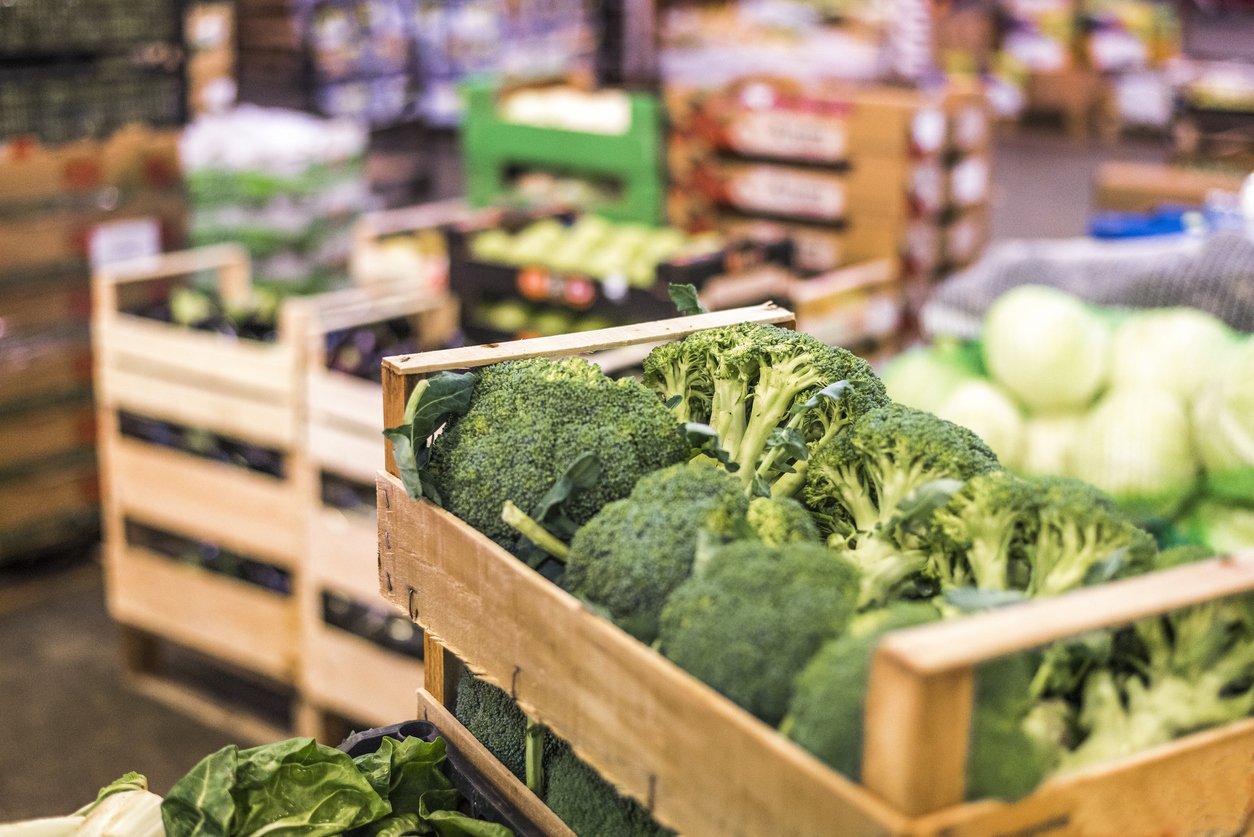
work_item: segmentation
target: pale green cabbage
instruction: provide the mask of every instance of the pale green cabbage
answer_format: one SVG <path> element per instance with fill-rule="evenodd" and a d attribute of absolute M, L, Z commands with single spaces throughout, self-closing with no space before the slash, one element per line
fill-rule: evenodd
<path fill-rule="evenodd" d="M 1132 314 L 1116 328 L 1112 348 L 1111 382 L 1115 386 L 1151 386 L 1169 391 L 1190 401 L 1206 383 L 1208 371 L 1224 363 L 1237 344 L 1236 336 L 1226 324 L 1209 314 L 1195 309 L 1181 307 L 1145 310 Z"/>
<path fill-rule="evenodd" d="M 1106 383 L 1109 369 L 1110 332 L 1108 326 L 1081 301 L 1053 288 L 1025 284 L 999 297 L 989 309 L 984 323 L 983 342 L 985 364 L 994 379 L 1023 404 L 1034 411 L 1080 409 L 1091 403 Z"/>
<path fill-rule="evenodd" d="M 1023 416 L 1014 401 L 996 386 L 988 382 L 974 379 L 960 384 L 936 412 L 938 416 L 972 430 L 985 441 L 1005 467 L 1018 469 L 1024 453 L 1026 437 Z"/>

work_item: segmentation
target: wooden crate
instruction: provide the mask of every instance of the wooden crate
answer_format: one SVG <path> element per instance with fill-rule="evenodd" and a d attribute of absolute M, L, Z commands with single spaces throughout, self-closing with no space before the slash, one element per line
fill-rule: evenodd
<path fill-rule="evenodd" d="M 212 271 L 224 300 L 241 299 L 250 293 L 247 253 L 240 247 L 218 246 L 107 266 L 93 276 L 96 375 L 105 534 L 104 554 L 108 603 L 112 616 L 147 642 L 169 640 L 280 684 L 295 683 L 297 667 L 297 609 L 295 597 L 179 563 L 127 541 L 126 521 L 133 521 L 198 541 L 206 541 L 289 572 L 295 589 L 305 551 L 300 482 L 308 472 L 300 466 L 303 407 L 302 343 L 295 328 L 293 305 L 283 306 L 276 343 L 238 340 L 139 317 L 126 312 L 126 306 L 194 273 Z M 124 436 L 119 429 L 119 411 L 196 428 L 282 452 L 285 476 L 279 478 Z M 156 657 L 147 652 L 127 655 L 133 668 Z"/>
<path fill-rule="evenodd" d="M 873 662 L 865 722 L 864 784 L 853 783 L 584 606 L 468 525 L 428 502 L 409 499 L 395 474 L 378 475 L 380 591 L 427 631 L 426 690 L 447 708 L 458 660 L 511 694 L 529 715 L 551 728 L 621 790 L 645 804 L 659 821 L 689 835 L 925 835 L 1237 833 L 1254 805 L 1254 719 L 1203 732 L 1134 756 L 1049 780 L 1021 802 L 962 801 L 975 668 L 981 662 L 1086 632 L 1254 589 L 1254 554 L 1218 559 L 891 635 L 882 641 Z M 396 424 L 409 388 L 421 375 L 522 357 L 570 355 L 677 337 L 701 328 L 748 320 L 791 324 L 792 315 L 772 305 L 590 333 L 391 359 L 385 362 L 385 418 Z"/>
<path fill-rule="evenodd" d="M 51 459 L 82 448 L 92 449 L 95 441 L 95 412 L 89 393 L 84 391 L 60 399 L 33 402 L 29 407 L 0 411 L 0 473 Z"/>
<path fill-rule="evenodd" d="M 306 342 L 308 412 L 304 464 L 311 471 L 302 484 L 307 488 L 308 563 L 298 594 L 301 601 L 301 688 L 307 702 L 316 709 L 379 726 L 411 716 L 414 692 L 423 681 L 422 662 L 385 649 L 324 622 L 321 611 L 322 592 L 331 591 L 361 603 L 377 603 L 376 523 L 373 516 L 330 508 L 321 502 L 321 476 L 325 472 L 369 486 L 378 465 L 383 421 L 380 384 L 328 369 L 325 335 L 339 330 L 402 317 L 411 319 L 424 347 L 444 346 L 457 328 L 458 310 L 454 299 L 443 293 L 430 294 L 415 284 L 405 291 L 394 289 L 352 289 L 318 297 L 300 311 Z"/>
<path fill-rule="evenodd" d="M 350 273 L 355 284 L 365 287 L 387 286 L 399 282 L 426 287 L 434 292 L 448 287 L 448 260 L 443 228 L 463 217 L 470 211 L 461 198 L 363 214 L 354 225 Z M 403 261 L 388 257 L 389 241 L 399 238 L 403 245 L 413 248 L 414 259 Z M 419 241 L 425 236 L 424 249 L 430 252 L 418 255 Z"/>

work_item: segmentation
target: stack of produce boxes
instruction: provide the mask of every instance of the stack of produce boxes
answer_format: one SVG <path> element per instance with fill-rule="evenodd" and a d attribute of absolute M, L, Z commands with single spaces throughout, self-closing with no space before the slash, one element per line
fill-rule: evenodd
<path fill-rule="evenodd" d="M 11 0 L 0 5 L 0 140 L 32 134 L 46 142 L 64 142 L 85 137 L 102 137 L 134 121 L 154 125 L 176 125 L 183 121 L 181 4 L 172 0 L 113 0 L 91 4 L 89 14 L 75 0 Z"/>
<path fill-rule="evenodd" d="M 672 222 L 687 229 L 721 229 L 736 234 L 790 234 L 796 246 L 794 266 L 805 275 L 823 274 L 850 264 L 883 258 L 900 259 L 906 276 L 931 275 L 948 263 L 973 258 L 983 240 L 980 208 L 987 198 L 987 121 L 978 95 L 949 90 L 832 87 L 763 80 L 746 80 L 712 92 L 672 87 L 667 98 L 673 127 L 668 154 L 672 181 L 667 205 Z M 949 123 L 952 116 L 961 139 L 955 140 Z"/>
<path fill-rule="evenodd" d="M 69 545 L 94 536 L 97 518 L 94 453 L 95 425 L 91 402 L 91 357 L 88 332 L 90 306 L 89 261 L 150 252 L 182 241 L 185 205 L 180 185 L 175 135 L 131 128 L 104 142 L 84 141 L 54 148 L 16 143 L 0 148 L 0 440 L 0 563 L 52 547 Z"/>
<path fill-rule="evenodd" d="M 197 245 L 233 242 L 243 243 L 251 254 L 256 282 L 296 292 L 320 290 L 346 281 L 352 220 L 369 202 L 363 162 L 367 136 L 361 125 L 345 120 L 325 120 L 296 112 L 243 106 L 227 113 L 202 117 L 187 128 L 180 142 L 191 206 L 191 241 Z"/>

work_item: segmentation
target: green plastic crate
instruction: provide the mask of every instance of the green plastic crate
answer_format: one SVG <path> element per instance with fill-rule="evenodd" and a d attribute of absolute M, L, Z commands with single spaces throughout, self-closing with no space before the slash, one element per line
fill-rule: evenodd
<path fill-rule="evenodd" d="M 484 83 L 472 83 L 463 87 L 467 105 L 462 128 L 462 147 L 468 198 L 473 207 L 491 206 L 507 192 L 506 176 L 508 167 L 519 166 L 616 179 L 623 188 L 619 199 L 597 208 L 596 212 L 611 220 L 636 222 L 657 226 L 665 223 L 664 155 L 662 109 L 657 98 L 647 93 L 631 92 L 631 125 L 626 133 L 619 135 L 595 134 L 506 122 L 497 115 L 497 86 Z"/>

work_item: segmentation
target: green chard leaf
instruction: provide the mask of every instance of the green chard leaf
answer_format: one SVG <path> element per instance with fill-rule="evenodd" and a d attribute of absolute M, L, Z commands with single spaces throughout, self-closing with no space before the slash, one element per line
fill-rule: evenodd
<path fill-rule="evenodd" d="M 105 799 L 115 794 L 136 791 L 143 791 L 149 789 L 146 777 L 139 773 L 133 771 L 125 774 L 108 785 L 100 789 L 95 800 L 74 813 L 78 816 L 87 816 Z"/>
<path fill-rule="evenodd" d="M 236 812 L 236 804 L 231 792 L 234 785 L 238 759 L 238 747 L 229 745 L 203 759 L 173 786 L 160 806 L 167 837 L 231 837 Z"/>

